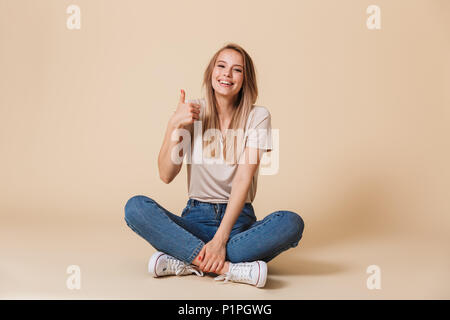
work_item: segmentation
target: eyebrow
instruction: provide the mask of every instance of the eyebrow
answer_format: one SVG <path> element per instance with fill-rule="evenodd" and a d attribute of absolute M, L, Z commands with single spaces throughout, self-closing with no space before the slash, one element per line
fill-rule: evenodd
<path fill-rule="evenodd" d="M 226 62 L 222 60 L 218 60 L 217 62 L 221 62 L 226 63 Z M 237 66 L 239 66 L 243 68 L 243 66 L 238 64 L 234 64 Z"/>

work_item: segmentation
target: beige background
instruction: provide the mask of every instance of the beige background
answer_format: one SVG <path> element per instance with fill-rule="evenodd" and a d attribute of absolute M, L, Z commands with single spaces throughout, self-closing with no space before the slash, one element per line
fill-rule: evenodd
<path fill-rule="evenodd" d="M 0 0 L 0 298 L 147 299 L 355 299 L 450 299 L 450 173 L 449 130 L 450 109 L 450 2 L 445 0 L 303 1 L 218 1 Z M 246 48 L 256 64 L 260 94 L 257 103 L 270 109 L 273 128 L 280 129 L 280 168 L 277 175 L 260 177 L 254 206 L 259 219 L 280 208 L 298 212 L 307 224 L 301 244 L 270 262 L 267 286 L 261 290 L 247 285 L 214 283 L 213 279 L 193 277 L 153 279 L 146 272 L 146 263 L 154 249 L 125 226 L 123 208 L 129 197 L 138 194 L 148 195 L 172 212 L 180 214 L 188 199 L 185 167 L 171 184 L 165 185 L 158 177 L 157 158 L 168 119 L 178 101 L 180 88 L 186 89 L 188 99 L 200 97 L 203 71 L 214 52 L 230 40 Z M 81 30 L 66 29 L 66 9 L 71 3 L 81 7 Z M 381 30 L 366 29 L 367 7 L 373 3 L 381 7 Z M 381 268 L 381 290 L 368 290 L 366 267 L 375 264 Z M 81 290 L 69 290 L 66 286 L 68 265 L 81 266 Z"/>

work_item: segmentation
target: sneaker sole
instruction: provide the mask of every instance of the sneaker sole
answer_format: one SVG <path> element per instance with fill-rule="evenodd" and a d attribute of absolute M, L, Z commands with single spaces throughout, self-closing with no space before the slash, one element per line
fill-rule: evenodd
<path fill-rule="evenodd" d="M 160 252 L 159 254 L 153 254 L 151 258 L 149 260 L 148 267 L 148 271 L 154 278 L 158 277 L 157 273 L 156 272 L 156 267 L 158 260 L 164 253 Z"/>
<path fill-rule="evenodd" d="M 262 261 L 257 261 L 259 268 L 259 276 L 258 280 L 256 284 L 256 287 L 260 288 L 264 287 L 267 279 L 267 266 L 266 262 Z"/>

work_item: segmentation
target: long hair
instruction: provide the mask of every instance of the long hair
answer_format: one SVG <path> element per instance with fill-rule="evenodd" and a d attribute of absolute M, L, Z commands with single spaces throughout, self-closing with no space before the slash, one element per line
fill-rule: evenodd
<path fill-rule="evenodd" d="M 229 129 L 235 133 L 240 130 L 244 131 L 247 119 L 257 99 L 258 93 L 255 68 L 252 60 L 248 53 L 240 46 L 234 43 L 228 43 L 217 51 L 211 59 L 204 73 L 203 83 L 202 87 L 205 91 L 205 98 L 206 104 L 202 120 L 202 138 L 206 130 L 213 129 L 219 130 L 220 127 L 217 109 L 217 102 L 215 96 L 211 78 L 216 61 L 220 53 L 226 49 L 231 49 L 236 51 L 242 55 L 243 59 L 243 82 L 235 104 Z M 237 159 L 237 151 L 240 150 L 243 142 L 243 136 L 230 135 L 228 131 L 224 140 L 224 147 L 225 151 L 224 158 L 229 159 L 230 151 L 233 156 L 233 162 L 236 163 Z M 203 156 L 209 158 L 218 158 L 219 156 L 215 150 L 220 150 L 219 143 L 219 138 L 216 134 L 212 140 L 203 142 Z"/>

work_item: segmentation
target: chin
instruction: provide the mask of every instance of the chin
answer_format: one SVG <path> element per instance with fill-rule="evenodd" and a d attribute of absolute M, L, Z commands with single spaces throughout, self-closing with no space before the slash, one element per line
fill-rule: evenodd
<path fill-rule="evenodd" d="M 230 93 L 225 93 L 218 91 L 215 92 L 221 95 L 227 97 L 231 97 L 229 98 L 234 97 L 238 94 Z"/>
<path fill-rule="evenodd" d="M 214 88 L 215 92 L 220 94 L 224 96 L 235 96 L 237 93 L 225 90 L 220 90 L 223 88 Z"/>

